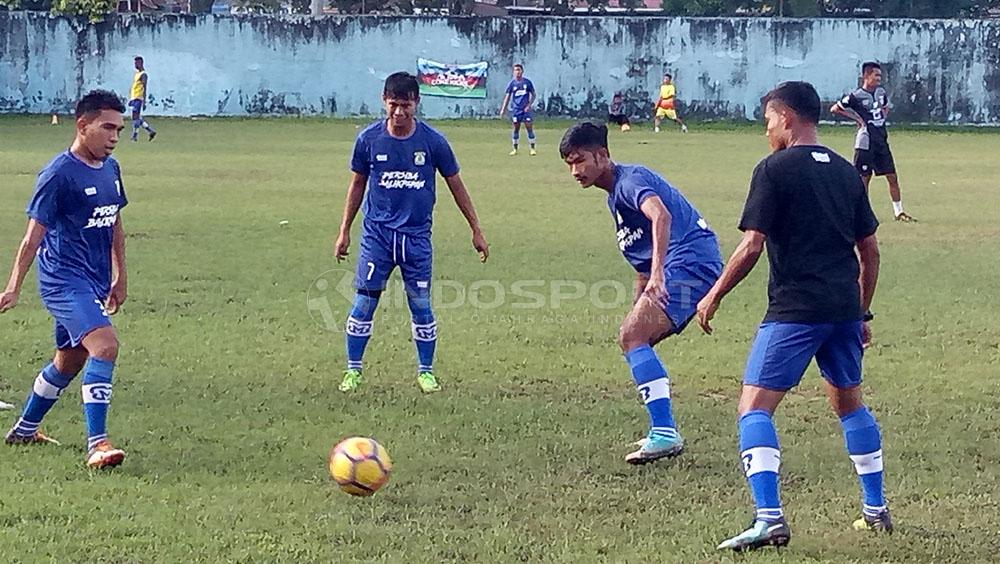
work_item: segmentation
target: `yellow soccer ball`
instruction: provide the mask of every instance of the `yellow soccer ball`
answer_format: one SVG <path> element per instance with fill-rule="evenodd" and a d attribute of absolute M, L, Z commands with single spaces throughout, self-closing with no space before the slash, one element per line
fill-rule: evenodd
<path fill-rule="evenodd" d="M 351 437 L 342 441 L 334 447 L 329 457 L 328 468 L 332 478 L 336 481 L 342 491 L 357 496 L 371 496 L 388 482 L 392 466 L 387 450 L 373 439 L 360 437 Z"/>

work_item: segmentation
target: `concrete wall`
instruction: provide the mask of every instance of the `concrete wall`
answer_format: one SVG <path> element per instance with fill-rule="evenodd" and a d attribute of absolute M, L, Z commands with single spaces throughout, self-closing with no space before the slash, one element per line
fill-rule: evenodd
<path fill-rule="evenodd" d="M 423 110 L 427 117 L 489 116 L 496 112 L 512 62 L 523 61 L 539 92 L 544 113 L 569 116 L 601 115 L 612 90 L 624 90 L 635 110 L 646 113 L 664 68 L 675 73 L 684 112 L 709 117 L 755 118 L 759 97 L 780 80 L 807 79 L 816 85 L 824 99 L 834 99 L 856 84 L 860 62 L 874 58 L 885 63 L 887 86 L 896 106 L 894 120 L 1000 124 L 1000 21 L 819 20 L 656 18 L 332 18 L 317 19 L 210 16 L 124 17 L 96 25 L 38 14 L 0 12 L 0 112 L 45 112 L 68 109 L 81 92 L 100 85 L 127 95 L 135 53 L 144 55 L 150 76 L 150 113 L 164 115 L 327 114 L 343 116 L 378 112 L 381 81 L 394 70 L 413 70 L 418 55 L 444 62 L 490 61 L 489 100 L 424 99 Z"/>

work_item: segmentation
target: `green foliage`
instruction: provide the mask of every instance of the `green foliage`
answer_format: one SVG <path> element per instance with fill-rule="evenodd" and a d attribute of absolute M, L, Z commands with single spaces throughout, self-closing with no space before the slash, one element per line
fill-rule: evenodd
<path fill-rule="evenodd" d="M 77 17 L 84 17 L 93 22 L 101 21 L 106 16 L 116 12 L 117 8 L 117 0 L 53 0 L 51 11 L 53 14 Z"/>

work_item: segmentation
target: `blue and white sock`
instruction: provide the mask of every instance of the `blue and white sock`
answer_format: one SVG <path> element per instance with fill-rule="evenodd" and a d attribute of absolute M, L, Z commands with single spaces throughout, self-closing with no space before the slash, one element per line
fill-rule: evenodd
<path fill-rule="evenodd" d="M 419 295 L 408 296 L 408 302 L 412 317 L 412 335 L 417 350 L 418 362 L 418 373 L 433 371 L 433 363 L 437 339 L 437 327 L 435 318 L 431 307 L 429 293 L 421 291 Z"/>
<path fill-rule="evenodd" d="M 534 149 L 536 144 L 536 137 L 533 129 L 528 131 L 528 136 L 530 147 L 530 148 Z"/>
<path fill-rule="evenodd" d="M 14 433 L 19 436 L 28 437 L 34 435 L 44 417 L 56 402 L 63 391 L 69 384 L 75 375 L 61 374 L 51 362 L 39 373 L 34 382 L 32 391 L 29 396 L 23 411 L 14 428 Z"/>
<path fill-rule="evenodd" d="M 848 452 L 857 472 L 863 493 L 863 511 L 866 516 L 873 517 L 886 510 L 886 503 L 884 495 L 882 446 L 879 425 L 867 407 L 862 407 L 855 411 L 840 418 Z"/>
<path fill-rule="evenodd" d="M 757 520 L 776 522 L 784 517 L 779 495 L 780 449 L 776 430 L 771 415 L 765 411 L 755 410 L 747 413 L 740 418 L 739 424 L 741 456 L 746 477 L 755 501 Z"/>
<path fill-rule="evenodd" d="M 674 438 L 678 436 L 676 425 L 672 412 L 670 392 L 670 383 L 666 369 L 650 346 L 644 345 L 629 352 L 625 355 L 631 369 L 634 381 L 649 413 L 651 424 L 651 437 Z"/>
<path fill-rule="evenodd" d="M 143 120 L 139 119 L 132 119 L 132 135 L 131 137 L 133 140 L 136 139 Z"/>
<path fill-rule="evenodd" d="M 83 378 L 82 392 L 84 408 L 88 429 L 88 450 L 92 449 L 101 441 L 107 438 L 107 415 L 111 400 L 113 374 L 115 363 L 107 360 L 91 357 L 87 363 Z"/>
<path fill-rule="evenodd" d="M 155 129 L 151 126 L 144 120 L 142 120 L 141 125 L 144 129 L 150 133 L 155 133 Z"/>
<path fill-rule="evenodd" d="M 372 333 L 373 319 L 379 300 L 379 296 L 359 293 L 355 297 L 355 302 L 346 324 L 347 370 L 362 370 L 364 353 Z"/>
<path fill-rule="evenodd" d="M 518 131 L 516 131 L 512 133 L 512 145 L 514 150 L 517 150 L 518 148 L 519 141 L 520 135 Z"/>

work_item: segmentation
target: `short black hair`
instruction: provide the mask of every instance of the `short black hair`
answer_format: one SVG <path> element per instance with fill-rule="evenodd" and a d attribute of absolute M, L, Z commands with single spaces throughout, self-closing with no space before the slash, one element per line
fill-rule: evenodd
<path fill-rule="evenodd" d="M 788 81 L 780 84 L 765 95 L 761 102 L 765 107 L 768 102 L 778 102 L 790 109 L 803 119 L 813 124 L 818 125 L 821 112 L 821 100 L 816 90 L 810 83 L 802 81 Z"/>
<path fill-rule="evenodd" d="M 559 147 L 561 158 L 565 159 L 570 153 L 582 149 L 587 149 L 608 148 L 608 128 L 602 124 L 596 124 L 592 122 L 583 122 L 574 125 L 567 130 L 562 139 Z"/>
<path fill-rule="evenodd" d="M 410 100 L 417 100 L 419 97 L 419 84 L 416 76 L 403 71 L 390 74 L 385 81 L 383 94 L 386 98 L 390 98 Z"/>
<path fill-rule="evenodd" d="M 523 64 L 519 63 L 515 63 L 513 66 L 513 68 L 520 68 L 523 72 L 524 67 Z"/>
<path fill-rule="evenodd" d="M 877 62 L 873 61 L 869 61 L 862 64 L 862 76 L 867 75 L 871 71 L 875 69 L 881 69 L 881 65 Z"/>
<path fill-rule="evenodd" d="M 672 79 L 672 77 L 671 73 L 667 72 L 664 73 L 664 78 L 668 78 Z"/>
<path fill-rule="evenodd" d="M 144 60 L 142 56 L 138 56 L 138 55 L 134 57 L 135 62 L 136 61 L 142 61 Z"/>
<path fill-rule="evenodd" d="M 91 91 L 82 97 L 78 102 L 75 109 L 75 115 L 77 119 L 89 114 L 106 110 L 114 110 L 120 113 L 125 113 L 125 106 L 121 99 L 114 93 L 107 90 L 98 89 Z"/>

